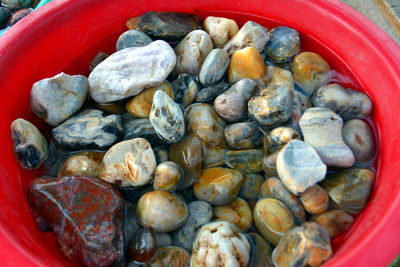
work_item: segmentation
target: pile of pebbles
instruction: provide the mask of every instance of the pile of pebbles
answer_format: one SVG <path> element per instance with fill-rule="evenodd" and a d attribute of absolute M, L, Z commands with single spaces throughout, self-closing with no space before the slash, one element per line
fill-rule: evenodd
<path fill-rule="evenodd" d="M 322 56 L 312 52 L 301 52 L 300 34 L 290 27 L 277 27 L 270 30 L 250 20 L 240 28 L 233 19 L 208 17 L 203 21 L 197 15 L 171 12 L 150 12 L 127 20 L 128 30 L 119 37 L 114 54 L 99 52 L 91 62 L 89 76 L 61 74 L 35 82 L 31 91 L 31 108 L 36 115 L 53 128 L 47 140 L 32 123 L 20 118 L 11 123 L 11 133 L 16 157 L 22 168 L 35 169 L 43 165 L 44 175 L 32 181 L 28 189 L 28 197 L 38 228 L 44 231 L 54 231 L 62 252 L 69 259 L 82 262 L 88 266 L 226 266 L 318 266 L 332 255 L 330 240 L 348 229 L 354 221 L 353 216 L 361 212 L 374 185 L 375 175 L 372 168 L 376 152 L 374 132 L 368 121 L 373 105 L 368 95 L 333 82 L 334 72 Z"/>

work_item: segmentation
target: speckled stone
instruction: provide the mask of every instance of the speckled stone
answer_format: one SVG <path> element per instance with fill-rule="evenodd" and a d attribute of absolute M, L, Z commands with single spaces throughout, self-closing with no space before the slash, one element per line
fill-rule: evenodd
<path fill-rule="evenodd" d="M 121 123 L 121 118 L 117 115 L 113 114 L 107 116 L 101 111 L 93 109 L 88 109 L 72 117 L 52 130 L 53 136 L 57 143 L 66 148 L 77 150 L 85 148 L 90 148 L 103 149 L 112 145 L 122 137 L 123 133 L 123 129 Z"/>
<path fill-rule="evenodd" d="M 203 63 L 200 70 L 199 75 L 199 79 L 200 83 L 204 86 L 208 86 L 213 85 L 219 82 L 223 77 L 228 67 L 229 61 L 229 55 L 225 50 L 217 48 L 213 50 L 208 54 Z"/>
<path fill-rule="evenodd" d="M 196 102 L 208 102 L 213 101 L 216 97 L 224 92 L 231 87 L 230 86 L 230 85 L 226 83 L 221 83 L 216 85 L 207 87 L 199 91 L 196 97 Z"/>
<path fill-rule="evenodd" d="M 194 102 L 198 93 L 200 89 L 200 85 L 199 85 L 197 80 L 192 76 L 188 74 L 184 73 L 183 73 L 178 76 L 178 78 L 173 81 L 171 85 L 172 85 L 173 90 L 175 98 L 175 102 L 181 105 L 185 108 L 187 107 Z"/>
<path fill-rule="evenodd" d="M 152 259 L 152 260 L 145 264 L 144 266 L 149 267 L 154 267 L 158 266 L 163 267 L 189 267 L 190 254 L 184 249 L 176 246 L 165 246 L 167 247 L 162 247 L 157 250 L 155 255 Z"/>
<path fill-rule="evenodd" d="M 247 149 L 256 148 L 260 146 L 262 142 L 262 134 L 259 128 L 259 125 L 255 122 L 242 122 L 238 123 L 232 124 L 225 128 L 224 135 L 227 142 L 229 146 L 235 149 Z"/>
<path fill-rule="evenodd" d="M 49 149 L 48 144 L 45 138 L 36 127 L 31 123 L 21 118 L 20 118 L 13 121 L 11 125 L 11 136 L 13 143 L 13 149 L 17 160 L 21 167 L 28 169 L 35 169 L 39 167 L 47 158 L 49 154 Z"/>
<path fill-rule="evenodd" d="M 239 30 L 238 26 L 234 20 L 221 17 L 208 16 L 204 21 L 204 27 L 205 31 L 209 34 L 215 47 L 223 47 Z"/>
<path fill-rule="evenodd" d="M 269 32 L 270 39 L 267 44 L 265 48 L 266 53 L 269 58 L 278 63 L 285 62 L 291 59 L 300 49 L 300 38 L 299 33 L 295 30 L 288 27 L 280 26 L 273 29 Z"/>
<path fill-rule="evenodd" d="M 250 258 L 250 244 L 246 236 L 238 231 L 232 224 L 224 221 L 219 221 L 215 222 L 212 222 L 205 225 L 200 229 L 193 245 L 192 255 L 190 261 L 190 267 L 203 267 L 214 266 L 229 267 L 233 266 L 242 267 L 246 267 Z"/>
<path fill-rule="evenodd" d="M 157 85 L 165 80 L 176 64 L 176 57 L 174 52 L 168 43 L 158 40 L 144 47 L 132 47 L 121 50 L 111 55 L 97 66 L 89 75 L 90 96 L 97 102 L 102 103 L 107 103 L 133 96 L 138 94 L 146 88 Z"/>
<path fill-rule="evenodd" d="M 137 138 L 131 140 L 120 142 L 115 145 L 108 150 L 103 159 L 102 165 L 99 178 L 120 187 L 136 187 L 148 184 L 153 177 L 156 167 L 155 157 L 149 142 L 142 138 Z"/>
<path fill-rule="evenodd" d="M 56 126 L 64 121 L 80 109 L 86 99 L 88 92 L 88 82 L 87 78 L 81 75 L 70 76 L 69 74 L 61 73 L 53 77 L 44 79 L 37 82 L 33 85 L 30 96 L 30 103 L 32 111 L 39 117 L 52 126 Z"/>
<path fill-rule="evenodd" d="M 135 30 L 129 30 L 120 35 L 117 41 L 116 48 L 117 51 L 130 47 L 143 47 L 151 43 L 152 39 L 143 32 Z"/>
<path fill-rule="evenodd" d="M 214 206 L 213 209 L 213 220 L 227 221 L 237 226 L 241 230 L 245 232 L 252 226 L 253 221 L 252 216 L 252 212 L 249 206 L 246 201 L 240 198 L 237 198 L 228 205 Z"/>
<path fill-rule="evenodd" d="M 369 124 L 362 120 L 358 119 L 354 119 L 345 122 L 342 131 L 343 139 L 345 143 L 349 146 L 353 153 L 356 161 L 363 162 L 367 162 L 373 159 L 376 153 L 376 148 L 374 134 Z"/>
<path fill-rule="evenodd" d="M 136 138 L 141 137 L 147 140 L 152 143 L 159 143 L 161 140 L 156 133 L 154 128 L 151 124 L 149 119 L 138 119 L 132 116 L 128 113 L 125 113 L 121 115 L 122 120 L 122 124 L 124 131 L 124 135 L 123 139 L 128 140 Z"/>
<path fill-rule="evenodd" d="M 240 197 L 247 200 L 254 200 L 258 199 L 261 187 L 264 181 L 264 179 L 261 175 L 257 174 L 248 174 L 244 176 L 244 180 L 239 193 L 239 197 Z"/>
<path fill-rule="evenodd" d="M 283 148 L 279 152 L 276 164 L 279 176 L 284 185 L 288 188 L 290 192 L 297 196 L 313 185 L 323 180 L 325 177 L 327 169 L 326 165 L 322 162 L 317 153 L 311 146 L 304 142 L 299 140 L 292 140 Z"/>
<path fill-rule="evenodd" d="M 257 173 L 262 171 L 261 164 L 262 159 L 264 155 L 264 151 L 261 149 L 248 149 L 246 150 L 237 150 L 227 151 L 225 154 L 225 164 L 232 168 L 236 169 L 244 173 Z"/>
<path fill-rule="evenodd" d="M 33 0 L 1 0 L 1 3 L 5 6 L 11 9 L 15 10 L 23 8 L 26 8 L 32 6 L 33 2 Z"/>
<path fill-rule="evenodd" d="M 173 244 L 181 247 L 186 249 L 191 252 L 193 244 L 196 237 L 197 230 L 203 225 L 211 221 L 213 212 L 212 210 L 212 206 L 208 203 L 204 201 L 195 201 L 188 204 L 188 210 L 189 214 L 188 219 L 184 225 L 176 231 L 172 233 Z"/>

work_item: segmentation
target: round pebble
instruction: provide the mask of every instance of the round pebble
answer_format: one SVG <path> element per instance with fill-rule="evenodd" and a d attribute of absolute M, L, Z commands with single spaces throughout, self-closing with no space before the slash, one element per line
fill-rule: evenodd
<path fill-rule="evenodd" d="M 152 39 L 144 33 L 140 31 L 134 30 L 129 30 L 120 35 L 120 36 L 117 41 L 116 48 L 117 51 L 130 47 L 143 47 L 151 43 Z"/>
<path fill-rule="evenodd" d="M 242 122 L 240 123 L 232 124 L 225 128 L 224 132 L 225 138 L 229 146 L 235 149 L 247 149 L 256 148 L 260 146 L 262 142 L 262 134 L 259 128 L 259 125 L 255 122 Z"/>
<path fill-rule="evenodd" d="M 177 164 L 171 161 L 167 161 L 162 163 L 158 165 L 156 169 L 155 174 L 153 185 L 154 190 L 160 190 L 169 191 L 171 192 L 175 190 L 179 184 L 179 183 L 182 178 L 183 171 L 181 169 Z"/>
<path fill-rule="evenodd" d="M 346 121 L 343 126 L 342 133 L 343 137 L 343 141 L 349 146 L 353 153 L 356 161 L 361 162 L 366 162 L 371 161 L 374 157 L 376 153 L 376 148 L 374 134 L 369 124 L 362 120 L 358 119 L 351 119 L 353 120 Z"/>
<path fill-rule="evenodd" d="M 288 27 L 280 26 L 273 29 L 269 32 L 270 38 L 265 48 L 265 51 L 268 57 L 274 61 L 279 63 L 289 61 L 300 49 L 300 40 L 299 33 L 295 30 Z"/>
<path fill-rule="evenodd" d="M 335 237 L 341 234 L 348 229 L 349 229 L 354 222 L 354 218 L 349 214 L 344 211 L 339 209 L 334 209 L 336 210 L 330 210 L 318 215 L 314 216 L 311 217 L 311 220 L 316 222 L 325 228 L 329 233 L 331 237 Z"/>
<path fill-rule="evenodd" d="M 300 199 L 306 211 L 312 214 L 320 214 L 324 212 L 328 209 L 328 204 L 329 198 L 327 192 L 322 187 L 317 184 L 309 188 L 304 192 L 301 194 Z"/>
<path fill-rule="evenodd" d="M 155 231 L 150 228 L 141 228 L 136 230 L 130 243 L 127 251 L 130 258 L 138 262 L 145 262 L 151 259 L 154 255 L 156 251 L 157 247 L 157 241 Z"/>
<path fill-rule="evenodd" d="M 215 47 L 223 47 L 239 30 L 238 26 L 234 20 L 225 18 L 219 17 L 208 16 L 204 21 L 204 27 L 205 31 L 209 34 Z"/>
<path fill-rule="evenodd" d="M 65 161 L 59 170 L 58 177 L 73 175 L 74 176 L 83 176 L 98 177 L 100 170 L 102 161 L 105 154 L 104 152 L 89 151 L 87 152 L 82 152 L 72 155 L 67 159 Z"/>
<path fill-rule="evenodd" d="M 229 204 L 228 205 L 216 206 L 213 209 L 213 214 L 214 220 L 218 220 L 227 221 L 237 226 L 241 230 L 245 232 L 251 227 L 253 219 L 252 218 L 252 213 L 250 208 L 246 201 L 237 197 L 236 199 Z"/>

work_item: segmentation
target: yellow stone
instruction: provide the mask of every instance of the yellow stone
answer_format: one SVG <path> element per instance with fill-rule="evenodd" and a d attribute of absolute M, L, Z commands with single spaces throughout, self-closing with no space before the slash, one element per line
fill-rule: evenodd
<path fill-rule="evenodd" d="M 215 206 L 213 209 L 213 213 L 214 219 L 227 221 L 231 223 L 236 225 L 237 227 L 243 231 L 247 231 L 252 224 L 252 213 L 249 206 L 246 201 L 240 198 L 236 198 L 234 201 L 227 205 L 221 206 Z"/>

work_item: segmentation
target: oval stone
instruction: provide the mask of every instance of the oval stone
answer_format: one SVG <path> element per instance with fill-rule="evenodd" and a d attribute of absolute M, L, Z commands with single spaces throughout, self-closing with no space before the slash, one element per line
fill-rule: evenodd
<path fill-rule="evenodd" d="M 356 161 L 363 162 L 367 162 L 373 159 L 376 153 L 376 149 L 375 140 L 374 134 L 369 124 L 362 120 L 358 119 L 354 119 L 345 122 L 342 130 L 343 140 L 350 148 L 354 155 Z"/>
<path fill-rule="evenodd" d="M 350 227 L 354 222 L 354 218 L 349 214 L 344 211 L 339 209 L 334 209 L 336 210 L 330 210 L 318 215 L 310 217 L 312 221 L 316 222 L 325 228 L 329 233 L 331 237 L 335 237 L 341 234 L 345 231 L 350 228 Z"/>
<path fill-rule="evenodd" d="M 239 30 L 238 26 L 234 20 L 221 17 L 208 16 L 204 21 L 204 27 L 205 31 L 209 34 L 215 47 L 223 47 Z"/>
<path fill-rule="evenodd" d="M 273 29 L 269 32 L 270 39 L 265 47 L 265 51 L 268 57 L 274 61 L 279 63 L 288 61 L 292 57 L 300 50 L 300 38 L 299 33 L 295 30 L 288 27 L 280 26 Z"/>
<path fill-rule="evenodd" d="M 222 83 L 204 88 L 200 91 L 198 93 L 196 97 L 196 102 L 209 102 L 213 100 L 219 95 L 225 91 L 230 87 L 230 85 L 226 83 Z"/>
<path fill-rule="evenodd" d="M 116 48 L 117 51 L 130 47 L 142 47 L 146 46 L 152 42 L 152 39 L 143 32 L 135 30 L 129 30 L 120 35 L 117 41 Z"/>
<path fill-rule="evenodd" d="M 327 192 L 327 191 L 317 184 L 316 184 L 311 187 L 301 194 L 300 199 L 303 205 L 304 209 L 308 212 L 312 214 L 320 214 L 326 211 L 328 208 L 329 202 L 328 204 L 329 198 Z"/>
<path fill-rule="evenodd" d="M 175 163 L 171 161 L 167 161 L 162 163 L 157 166 L 155 173 L 154 181 L 153 186 L 154 190 L 174 191 L 183 177 L 183 172 L 179 166 Z"/>
<path fill-rule="evenodd" d="M 199 80 L 203 86 L 208 86 L 213 85 L 219 82 L 223 77 L 228 67 L 229 61 L 229 57 L 228 53 L 224 50 L 218 48 L 213 50 L 208 54 L 203 63 L 200 70 L 199 75 Z"/>
<path fill-rule="evenodd" d="M 237 226 L 241 230 L 245 232 L 250 228 L 253 222 L 251 210 L 247 202 L 242 199 L 237 198 L 228 205 L 216 206 L 213 209 L 213 216 L 214 220 L 218 220 L 227 221 Z"/>
<path fill-rule="evenodd" d="M 77 176 L 83 176 L 98 177 L 100 170 L 102 161 L 105 154 L 104 152 L 89 151 L 87 152 L 82 152 L 74 154 L 67 158 L 59 170 L 58 177 L 66 176 L 70 175 Z"/>
<path fill-rule="evenodd" d="M 259 128 L 259 125 L 255 122 L 243 122 L 239 123 L 235 123 L 225 128 L 224 134 L 225 136 L 225 140 L 227 141 L 228 145 L 235 149 L 245 149 L 256 148 L 260 146 L 262 142 L 262 134 Z"/>
<path fill-rule="evenodd" d="M 239 193 L 239 197 L 240 197 L 246 200 L 255 200 L 259 198 L 260 190 L 264 181 L 264 179 L 261 175 L 257 174 L 248 174 L 244 176 L 244 180 Z"/>
<path fill-rule="evenodd" d="M 269 133 L 268 138 L 268 150 L 270 151 L 274 151 L 281 148 L 288 143 L 293 140 L 301 140 L 301 135 L 295 129 L 288 127 L 284 126 L 280 126 L 280 127 L 275 128 Z"/>
<path fill-rule="evenodd" d="M 183 73 L 178 76 L 178 78 L 173 81 L 171 85 L 172 85 L 173 90 L 175 97 L 175 102 L 181 105 L 185 108 L 187 107 L 194 102 L 198 93 L 200 89 L 200 85 L 199 85 L 197 80 L 192 76 L 185 73 Z"/>

